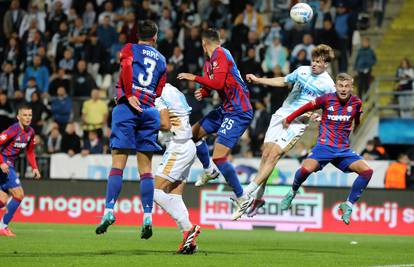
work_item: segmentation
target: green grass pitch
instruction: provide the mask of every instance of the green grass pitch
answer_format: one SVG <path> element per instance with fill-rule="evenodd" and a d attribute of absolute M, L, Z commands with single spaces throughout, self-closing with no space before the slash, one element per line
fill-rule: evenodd
<path fill-rule="evenodd" d="M 414 237 L 402 236 L 370 235 L 318 233 L 296 233 L 276 232 L 272 230 L 236 231 L 225 230 L 203 229 L 199 237 L 199 252 L 193 255 L 178 255 L 174 254 L 181 237 L 176 228 L 155 228 L 153 237 L 149 240 L 139 240 L 140 227 L 111 226 L 106 234 L 102 236 L 95 236 L 93 225 L 33 224 L 13 223 L 12 228 L 18 237 L 14 238 L 0 237 L 0 266 L 100 266 L 113 266 L 117 267 L 126 266 L 194 266 L 201 267 L 205 266 L 220 267 L 241 266 L 245 267 L 258 266 L 376 266 L 394 265 L 414 266 Z"/>

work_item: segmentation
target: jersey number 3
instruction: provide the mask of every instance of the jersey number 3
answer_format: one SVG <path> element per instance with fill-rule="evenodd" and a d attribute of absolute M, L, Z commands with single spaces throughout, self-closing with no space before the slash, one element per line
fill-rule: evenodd
<path fill-rule="evenodd" d="M 144 59 L 144 64 L 146 67 L 145 72 L 146 70 L 146 79 L 144 79 L 144 75 L 143 73 L 139 73 L 138 78 L 139 83 L 143 86 L 148 86 L 151 84 L 153 76 L 153 73 L 155 69 L 156 65 L 156 61 L 150 58 L 146 57 Z"/>

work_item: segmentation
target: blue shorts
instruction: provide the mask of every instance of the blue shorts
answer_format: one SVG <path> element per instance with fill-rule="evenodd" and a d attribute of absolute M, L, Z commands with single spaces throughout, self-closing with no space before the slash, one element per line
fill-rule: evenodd
<path fill-rule="evenodd" d="M 126 103 L 120 103 L 113 108 L 112 115 L 112 121 L 110 141 L 110 145 L 111 149 L 125 149 L 134 150 L 140 152 L 147 152 L 160 151 L 161 149 L 157 142 L 158 134 L 160 127 L 160 116 L 159 111 L 155 108 L 147 108 L 140 112 L 136 111 Z"/>
<path fill-rule="evenodd" d="M 336 167 L 344 172 L 352 172 L 348 168 L 352 163 L 364 159 L 350 148 L 337 148 L 326 145 L 317 144 L 312 150 L 308 157 L 309 158 L 314 159 L 318 161 L 320 166 L 320 170 L 324 168 L 328 163 L 332 163 Z"/>
<path fill-rule="evenodd" d="M 219 107 L 206 115 L 200 122 L 201 127 L 205 130 L 207 134 L 216 133 L 218 134 L 217 142 L 229 148 L 233 148 L 237 143 L 240 137 L 245 131 L 248 128 L 253 117 L 253 112 L 252 110 L 245 112 L 235 113 L 237 112 L 225 112 L 223 108 Z"/>
<path fill-rule="evenodd" d="M 0 189 L 5 192 L 9 192 L 7 191 L 12 188 L 21 187 L 21 185 L 19 177 L 18 177 L 14 168 L 9 166 L 9 174 L 3 173 L 0 169 Z"/>

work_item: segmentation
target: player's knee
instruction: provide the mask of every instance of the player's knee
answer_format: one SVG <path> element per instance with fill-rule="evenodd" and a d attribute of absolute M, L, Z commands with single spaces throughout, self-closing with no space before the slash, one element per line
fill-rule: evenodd
<path fill-rule="evenodd" d="M 13 198 L 19 201 L 22 201 L 24 197 L 24 192 L 21 190 L 22 191 L 18 190 L 20 191 L 16 191 L 11 194 Z"/>
<path fill-rule="evenodd" d="M 276 162 L 279 158 L 280 157 L 279 153 L 275 153 L 277 152 L 270 150 L 268 150 L 263 152 L 263 158 L 266 163 L 271 163 Z"/>
<path fill-rule="evenodd" d="M 366 169 L 362 171 L 361 170 L 358 174 L 362 177 L 368 180 L 370 180 L 373 174 L 373 169 L 369 168 L 367 169 Z"/>

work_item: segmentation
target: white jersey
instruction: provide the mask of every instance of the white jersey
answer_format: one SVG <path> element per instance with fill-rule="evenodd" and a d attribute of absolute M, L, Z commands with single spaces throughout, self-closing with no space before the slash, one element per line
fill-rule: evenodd
<path fill-rule="evenodd" d="M 189 120 L 189 116 L 191 112 L 192 108 L 189 106 L 183 93 L 173 86 L 167 83 L 163 89 L 161 96 L 155 100 L 155 105 L 158 110 L 168 109 L 171 125 L 172 140 L 179 141 L 187 140 L 192 138 L 192 129 Z"/>
<path fill-rule="evenodd" d="M 294 111 L 319 96 L 336 91 L 334 82 L 330 76 L 326 71 L 318 75 L 313 75 L 310 66 L 300 66 L 293 72 L 285 76 L 285 82 L 288 83 L 294 84 L 292 90 L 288 96 L 283 103 L 282 107 L 277 110 L 276 113 L 277 115 L 285 117 L 289 115 Z"/>

